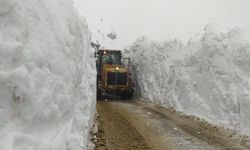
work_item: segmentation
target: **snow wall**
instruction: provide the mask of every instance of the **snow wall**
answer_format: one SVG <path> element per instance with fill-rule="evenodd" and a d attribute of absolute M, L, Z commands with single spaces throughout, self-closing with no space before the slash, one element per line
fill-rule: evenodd
<path fill-rule="evenodd" d="M 71 0 L 0 0 L 0 150 L 45 150 L 79 150 L 86 149 L 88 131 L 92 122 L 95 109 L 95 69 L 93 53 L 89 47 L 90 36 L 86 22 L 78 13 L 75 9 Z"/>
<path fill-rule="evenodd" d="M 250 135 L 250 58 L 250 44 L 244 40 L 241 29 L 237 28 L 233 28 L 221 31 L 215 25 L 208 25 L 205 29 L 203 34 L 198 35 L 192 39 L 185 45 L 181 42 L 174 40 L 159 42 L 149 41 L 143 37 L 139 38 L 131 45 L 129 53 L 133 64 L 133 69 L 137 86 L 138 94 L 147 100 L 160 104 L 165 107 L 171 107 L 184 113 L 202 118 L 213 124 L 238 131 L 244 134 Z"/>

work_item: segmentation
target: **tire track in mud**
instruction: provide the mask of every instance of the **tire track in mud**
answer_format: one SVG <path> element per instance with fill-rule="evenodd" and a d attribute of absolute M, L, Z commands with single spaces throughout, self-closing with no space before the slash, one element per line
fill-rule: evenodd
<path fill-rule="evenodd" d="M 150 148 L 147 144 L 146 140 L 142 137 L 133 125 L 115 109 L 110 105 L 107 103 L 103 102 L 99 102 L 98 106 L 97 104 L 97 109 L 100 116 L 103 122 L 103 126 L 105 131 L 105 136 L 107 144 L 106 145 L 108 150 L 125 150 L 125 149 L 129 150 L 142 149 L 149 150 Z"/>
<path fill-rule="evenodd" d="M 110 101 L 98 101 L 97 110 L 100 116 L 99 121 L 103 123 L 101 124 L 102 136 L 102 142 L 105 142 L 105 146 L 99 147 L 97 144 L 97 149 L 104 150 L 145 150 L 151 149 L 154 150 L 199 150 L 243 150 L 249 148 L 249 140 L 234 133 L 218 127 L 213 126 L 202 121 L 196 120 L 189 116 L 184 116 L 176 112 L 151 104 L 147 104 L 142 102 Z"/>

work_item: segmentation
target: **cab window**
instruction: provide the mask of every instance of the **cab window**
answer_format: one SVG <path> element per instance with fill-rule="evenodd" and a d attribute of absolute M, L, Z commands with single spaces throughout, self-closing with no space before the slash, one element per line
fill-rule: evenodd
<path fill-rule="evenodd" d="M 121 58 L 119 57 L 121 57 L 119 53 L 105 53 L 107 54 L 103 54 L 102 57 L 102 64 L 120 64 L 121 63 L 120 60 Z"/>

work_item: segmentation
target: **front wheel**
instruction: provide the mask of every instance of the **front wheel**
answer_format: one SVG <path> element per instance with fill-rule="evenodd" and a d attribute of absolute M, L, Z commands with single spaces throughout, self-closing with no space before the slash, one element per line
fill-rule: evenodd
<path fill-rule="evenodd" d="M 125 92 L 121 94 L 121 98 L 124 99 L 131 99 L 133 95 L 133 92 Z"/>
<path fill-rule="evenodd" d="M 97 100 L 102 100 L 103 99 L 102 92 L 101 91 L 97 91 L 97 95 L 96 96 Z"/>

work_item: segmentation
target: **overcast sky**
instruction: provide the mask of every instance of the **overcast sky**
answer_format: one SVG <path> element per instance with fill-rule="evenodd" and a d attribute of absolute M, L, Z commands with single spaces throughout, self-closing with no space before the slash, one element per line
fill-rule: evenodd
<path fill-rule="evenodd" d="M 250 11 L 250 0 L 75 0 L 77 5 L 81 10 L 82 13 L 86 18 L 91 30 L 102 30 L 102 32 L 109 32 L 112 25 L 118 37 L 113 43 L 115 48 L 122 48 L 135 40 L 136 38 L 144 35 L 153 40 L 160 40 L 176 38 L 182 40 L 187 40 L 196 34 L 202 32 L 204 27 L 208 24 L 214 23 L 216 24 L 230 26 L 238 26 L 250 30 L 250 21 L 249 17 Z M 103 18 L 103 22 L 99 21 Z"/>

